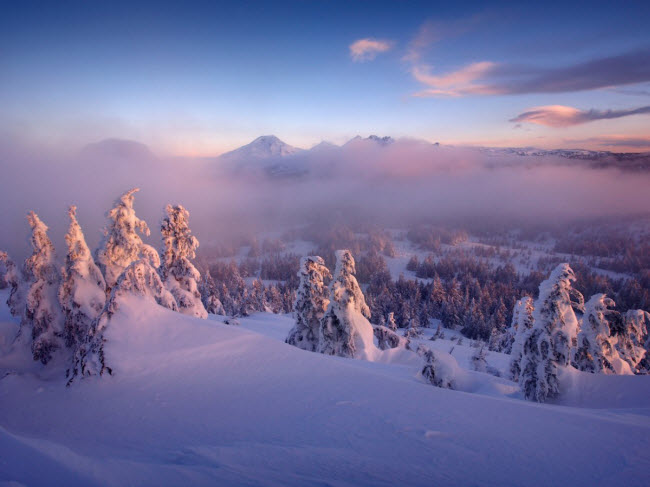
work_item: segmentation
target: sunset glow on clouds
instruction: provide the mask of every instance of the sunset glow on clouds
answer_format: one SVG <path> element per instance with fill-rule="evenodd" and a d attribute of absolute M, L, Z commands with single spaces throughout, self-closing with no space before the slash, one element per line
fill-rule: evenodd
<path fill-rule="evenodd" d="M 588 10 L 569 2 L 561 9 L 518 3 L 485 7 L 484 2 L 465 2 L 461 5 L 440 2 L 364 3 L 318 1 L 250 2 L 245 6 L 203 3 L 145 2 L 136 10 L 129 2 L 85 3 L 77 9 L 45 2 L 36 9 L 20 2 L 5 6 L 0 21 L 3 75 L 0 79 L 0 138 L 77 146 L 111 137 L 142 141 L 159 152 L 180 155 L 213 155 L 233 149 L 263 134 L 275 134 L 293 145 L 307 148 L 325 139 L 340 144 L 360 133 L 417 138 L 440 143 L 497 145 L 504 141 L 529 146 L 562 147 L 566 140 L 583 141 L 585 148 L 640 150 L 639 138 L 650 137 L 647 108 L 650 104 L 650 36 L 646 26 L 650 8 L 646 2 L 628 2 L 625 9 L 614 9 L 606 2 L 592 2 Z M 600 145 L 600 134 L 627 135 L 636 145 Z"/>

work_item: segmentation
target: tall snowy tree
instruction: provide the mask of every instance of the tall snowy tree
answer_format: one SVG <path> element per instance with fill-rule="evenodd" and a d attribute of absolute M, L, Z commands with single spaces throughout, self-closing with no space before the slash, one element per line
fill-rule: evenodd
<path fill-rule="evenodd" d="M 18 340 L 24 343 L 31 342 L 31 349 L 34 359 L 44 364 L 48 363 L 52 358 L 55 352 L 63 346 L 63 318 L 57 297 L 60 280 L 60 275 L 55 260 L 55 249 L 47 234 L 48 227 L 44 224 L 34 212 L 30 212 L 27 218 L 32 231 L 31 235 L 32 255 L 24 262 L 22 290 L 24 294 L 19 303 L 24 304 L 22 308 L 21 325 Z M 17 305 L 17 300 L 12 304 Z"/>
<path fill-rule="evenodd" d="M 97 252 L 97 261 L 104 276 L 108 293 L 116 283 L 120 275 L 131 263 L 144 258 L 148 260 L 154 268 L 158 268 L 160 264 L 158 252 L 151 246 L 144 244 L 138 232 L 149 237 L 150 231 L 145 221 L 137 218 L 133 206 L 135 193 L 139 191 L 138 187 L 125 192 L 117 201 L 116 206 L 108 212 L 109 223 L 104 231 L 104 237 Z"/>
<path fill-rule="evenodd" d="M 71 221 L 65 239 L 67 246 L 67 253 L 63 273 L 63 277 L 58 296 L 64 315 L 64 329 L 66 346 L 71 347 L 84 341 L 88 335 L 93 320 L 97 317 L 104 307 L 106 299 L 105 291 L 106 287 L 104 279 L 93 259 L 76 216 L 76 206 L 70 206 L 68 214 Z"/>
<path fill-rule="evenodd" d="M 180 312 L 203 319 L 207 318 L 207 312 L 201 300 L 201 295 L 198 288 L 198 283 L 201 277 L 199 272 L 189 259 L 195 259 L 195 252 L 199 245 L 198 240 L 191 233 L 189 226 L 189 212 L 183 207 L 179 205 L 175 206 L 167 205 L 166 210 L 167 216 L 162 219 L 161 230 L 164 245 L 164 249 L 160 273 L 164 283 L 176 300 Z"/>
<path fill-rule="evenodd" d="M 564 263 L 557 266 L 546 281 L 542 282 L 540 286 L 539 297 L 535 304 L 533 328 L 525 335 L 519 383 L 527 399 L 542 402 L 559 395 L 558 367 L 569 365 L 572 344 L 577 338 L 578 322 L 572 306 L 572 297 L 576 292 L 571 288 L 576 276 L 568 264 Z"/>
<path fill-rule="evenodd" d="M 577 347 L 574 353 L 573 365 L 580 370 L 592 373 L 617 374 L 633 374 L 629 365 L 621 359 L 614 345 L 616 340 L 611 337 L 610 320 L 620 319 L 618 312 L 608 309 L 615 306 L 615 302 L 604 294 L 596 294 L 589 299 L 584 308 L 584 314 L 581 329 L 578 335 Z"/>
<path fill-rule="evenodd" d="M 319 256 L 309 256 L 301 259 L 298 275 L 299 283 L 294 304 L 294 314 L 296 322 L 285 342 L 305 350 L 314 351 L 318 350 L 319 342 L 320 324 L 329 304 L 329 292 L 324 280 L 331 278 L 331 274 L 327 268 L 323 259 Z"/>
<path fill-rule="evenodd" d="M 356 356 L 357 352 L 361 353 L 361 348 L 369 348 L 374 347 L 372 325 L 367 321 L 370 317 L 370 312 L 362 292 L 355 277 L 355 262 L 349 250 L 337 250 L 336 255 L 337 261 L 334 276 L 330 286 L 330 303 L 320 325 L 319 351 L 324 354 L 348 357 Z"/>
<path fill-rule="evenodd" d="M 534 307 L 532 298 L 527 296 L 518 301 L 515 305 L 511 327 L 507 331 L 508 335 L 514 335 L 510 348 L 511 359 L 510 366 L 510 376 L 513 381 L 518 381 L 521 371 L 521 361 L 523 353 L 524 342 L 529 331 L 533 326 L 534 321 L 533 316 Z M 511 342 L 508 338 L 507 343 Z"/>

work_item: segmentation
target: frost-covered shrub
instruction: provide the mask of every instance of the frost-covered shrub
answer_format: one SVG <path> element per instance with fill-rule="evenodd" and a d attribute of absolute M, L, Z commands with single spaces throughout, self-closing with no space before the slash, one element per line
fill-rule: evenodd
<path fill-rule="evenodd" d="M 165 285 L 170 291 L 176 300 L 180 312 L 203 319 L 207 318 L 207 312 L 201 300 L 201 295 L 198 288 L 198 283 L 201 278 L 200 273 L 192 263 L 190 259 L 195 258 L 195 252 L 199 245 L 198 240 L 191 233 L 189 226 L 189 213 L 184 207 L 167 205 L 166 208 L 167 216 L 163 218 L 161 226 L 164 248 L 160 270 L 161 277 Z"/>
<path fill-rule="evenodd" d="M 481 346 L 475 349 L 475 351 L 471 357 L 471 362 L 473 370 L 480 372 L 487 372 L 487 362 L 486 358 L 487 356 L 487 352 L 483 344 Z"/>
<path fill-rule="evenodd" d="M 527 399 L 542 402 L 559 395 L 558 367 L 568 366 L 571 355 L 572 344 L 577 338 L 578 322 L 572 306 L 572 296 L 576 296 L 572 286 L 575 276 L 569 265 L 565 263 L 557 266 L 546 281 L 541 283 L 539 295 L 533 314 L 534 321 L 533 328 L 529 330 L 524 338 L 519 381 L 520 386 Z"/>
<path fill-rule="evenodd" d="M 90 251 L 87 245 L 82 231 L 76 217 L 76 206 L 71 206 L 69 210 L 70 225 L 65 238 L 67 246 L 67 252 L 61 285 L 59 289 L 58 297 L 64 316 L 64 329 L 66 346 L 71 347 L 78 343 L 83 342 L 88 335 L 92 322 L 102 310 L 106 302 L 105 289 L 105 282 L 101 272 L 94 262 Z"/>
<path fill-rule="evenodd" d="M 301 259 L 298 275 L 300 280 L 294 304 L 294 314 L 296 322 L 285 342 L 305 350 L 314 351 L 318 350 L 319 344 L 320 324 L 329 304 L 329 292 L 325 284 L 325 279 L 332 277 L 323 260 L 320 256 L 309 256 Z"/>
<path fill-rule="evenodd" d="M 374 325 L 373 327 L 374 335 L 377 341 L 377 346 L 380 350 L 384 350 L 396 348 L 402 348 L 409 349 L 411 343 L 409 339 L 401 336 L 386 326 Z"/>

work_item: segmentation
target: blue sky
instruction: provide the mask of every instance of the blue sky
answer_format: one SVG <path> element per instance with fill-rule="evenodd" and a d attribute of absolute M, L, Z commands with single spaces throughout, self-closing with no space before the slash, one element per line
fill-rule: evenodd
<path fill-rule="evenodd" d="M 532 7 L 521 3 L 449 2 L 345 2 L 304 0 L 293 2 L 25 2 L 5 3 L 0 18 L 0 132 L 27 142 L 78 146 L 107 137 L 135 139 L 150 145 L 155 152 L 183 155 L 210 155 L 232 149 L 262 134 L 274 133 L 290 144 L 307 147 L 325 139 L 340 143 L 357 134 L 409 136 L 450 143 L 631 150 L 650 150 L 650 66 L 649 2 L 627 2 L 615 8 L 610 2 L 546 2 Z"/>

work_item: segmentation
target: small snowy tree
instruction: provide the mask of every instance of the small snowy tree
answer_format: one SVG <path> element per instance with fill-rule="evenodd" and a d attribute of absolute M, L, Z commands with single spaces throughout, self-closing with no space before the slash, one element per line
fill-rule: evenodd
<path fill-rule="evenodd" d="M 207 312 L 201 301 L 201 296 L 197 286 L 201 278 L 200 273 L 192 263 L 190 259 L 195 258 L 195 252 L 199 245 L 198 240 L 191 233 L 189 226 L 189 213 L 184 207 L 167 205 L 166 210 L 167 216 L 162 219 L 161 230 L 164 245 L 164 249 L 160 273 L 164 283 L 176 300 L 180 312 L 203 319 L 207 318 Z"/>
<path fill-rule="evenodd" d="M 71 206 L 68 213 L 70 220 L 68 232 L 65 237 L 68 250 L 63 271 L 63 277 L 58 296 L 64 315 L 64 329 L 66 346 L 72 347 L 79 343 L 83 342 L 88 335 L 92 322 L 102 310 L 106 302 L 105 289 L 105 282 L 101 272 L 94 262 L 90 251 L 87 245 L 82 231 L 76 217 L 76 206 Z"/>
<path fill-rule="evenodd" d="M 618 317 L 618 312 L 608 309 L 615 306 L 615 302 L 604 294 L 595 294 L 585 305 L 581 329 L 578 335 L 577 346 L 574 354 L 573 365 L 580 370 L 592 373 L 617 374 L 633 374 L 626 362 L 622 361 L 614 345 L 615 340 L 611 339 L 610 319 Z"/>
<path fill-rule="evenodd" d="M 386 325 L 389 329 L 393 331 L 393 332 L 397 330 L 397 326 L 394 315 L 394 312 L 389 312 L 387 321 Z"/>
<path fill-rule="evenodd" d="M 158 252 L 150 246 L 144 243 L 138 233 L 139 232 L 148 237 L 150 232 L 146 222 L 136 217 L 135 211 L 133 207 L 134 195 L 140 188 L 135 188 L 126 192 L 117 200 L 116 206 L 108 212 L 109 223 L 104 231 L 104 237 L 97 252 L 97 261 L 104 276 L 108 293 L 112 289 L 121 274 L 131 263 L 144 258 L 148 259 L 153 267 L 158 268 L 160 264 Z"/>
<path fill-rule="evenodd" d="M 355 270 L 355 262 L 349 250 L 337 250 L 336 255 L 337 262 L 333 279 L 330 288 L 330 302 L 320 327 L 319 349 L 321 353 L 346 357 L 353 357 L 359 352 L 358 347 L 374 347 L 372 326 L 368 321 L 370 312 L 362 292 L 354 276 Z"/>
<path fill-rule="evenodd" d="M 377 346 L 380 350 L 384 350 L 402 347 L 400 348 L 410 349 L 410 339 L 401 336 L 386 326 L 378 325 L 373 326 L 374 335 L 377 341 Z"/>
<path fill-rule="evenodd" d="M 480 347 L 476 348 L 474 353 L 471 358 L 471 361 L 473 370 L 480 372 L 487 372 L 487 363 L 486 356 L 487 358 L 487 353 L 483 344 Z"/>
<path fill-rule="evenodd" d="M 572 282 L 576 280 L 573 271 L 567 263 L 556 266 L 549 278 L 540 285 L 539 297 L 535 305 L 533 327 L 526 335 L 524 342 L 519 383 L 527 399 L 542 402 L 549 398 L 557 397 L 560 392 L 559 387 L 558 368 L 568 365 L 571 355 L 572 344 L 577 338 L 578 322 L 572 306 L 572 298 L 576 293 L 572 288 Z"/>
<path fill-rule="evenodd" d="M 0 251 L 0 289 L 4 289 L 8 287 L 11 287 L 13 282 L 17 279 L 17 274 L 16 267 L 14 263 L 9 257 L 7 253 L 3 251 Z"/>
<path fill-rule="evenodd" d="M 521 361 L 523 353 L 524 342 L 527 336 L 529 330 L 533 327 L 534 321 L 533 316 L 534 308 L 532 298 L 528 297 L 524 297 L 515 304 L 511 326 L 508 330 L 508 334 L 514 333 L 514 337 L 510 351 L 511 356 L 510 369 L 510 376 L 513 381 L 518 381 L 521 373 Z"/>
<path fill-rule="evenodd" d="M 329 304 L 329 292 L 325 284 L 325 279 L 330 279 L 331 275 L 325 264 L 324 260 L 319 256 L 309 256 L 301 259 L 298 275 L 300 279 L 294 304 L 294 314 L 296 321 L 286 340 L 287 343 L 305 350 L 314 351 L 318 350 L 320 324 Z"/>
<path fill-rule="evenodd" d="M 57 297 L 60 280 L 60 275 L 55 260 L 55 252 L 54 247 L 47 234 L 48 227 L 42 222 L 34 212 L 29 212 L 28 221 L 32 231 L 31 236 L 32 254 L 25 262 L 23 269 L 23 276 L 24 306 L 22 310 L 21 325 L 18 340 L 24 342 L 31 342 L 31 348 L 34 360 L 41 361 L 44 365 L 51 360 L 55 351 L 63 347 L 63 318 Z M 19 303 L 18 299 L 12 304 Z M 23 301 L 21 296 L 20 303 Z"/>
<path fill-rule="evenodd" d="M 420 373 L 423 379 L 437 387 L 452 389 L 453 387 L 453 376 L 446 368 L 441 366 L 434 353 L 431 349 L 420 345 L 417 350 L 416 353 L 423 359 L 424 363 Z"/>

